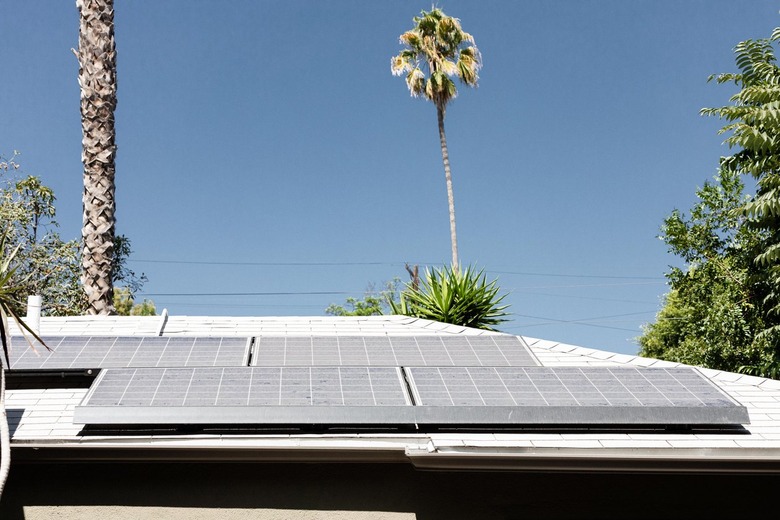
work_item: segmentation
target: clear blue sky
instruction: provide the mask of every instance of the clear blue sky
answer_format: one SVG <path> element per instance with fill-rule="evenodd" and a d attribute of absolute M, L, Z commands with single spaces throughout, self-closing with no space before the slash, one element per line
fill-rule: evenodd
<path fill-rule="evenodd" d="M 407 1 L 117 1 L 115 18 L 118 55 L 117 164 L 118 232 L 131 238 L 134 251 L 130 267 L 150 278 L 143 292 L 161 308 L 180 315 L 322 315 L 328 304 L 361 295 L 368 284 L 406 275 L 403 263 L 443 264 L 450 256 L 445 186 L 433 105 L 410 98 L 402 79 L 390 75 L 390 57 L 399 51 L 398 37 L 428 3 Z M 673 208 L 689 209 L 696 188 L 715 173 L 719 156 L 727 154 L 715 120 L 699 117 L 699 108 L 726 104 L 732 89 L 706 82 L 709 74 L 734 70 L 732 49 L 741 39 L 766 37 L 780 21 L 778 2 L 768 0 L 449 1 L 438 4 L 473 34 L 485 60 L 478 90 L 464 90 L 449 108 L 446 121 L 453 172 L 461 258 L 498 278 L 514 314 L 504 331 L 632 354 L 641 324 L 653 320 L 666 290 L 663 274 L 674 260 L 656 237 L 662 220 Z M 25 173 L 38 175 L 56 191 L 62 237 L 76 238 L 81 228 L 81 137 L 76 57 L 78 14 L 73 1 L 2 0 L 0 152 L 20 151 Z M 213 296 L 226 293 L 292 293 L 287 295 Z"/>

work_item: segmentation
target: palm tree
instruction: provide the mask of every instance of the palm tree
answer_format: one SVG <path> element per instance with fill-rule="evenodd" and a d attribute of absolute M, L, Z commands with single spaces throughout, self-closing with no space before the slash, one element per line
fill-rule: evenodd
<path fill-rule="evenodd" d="M 449 208 L 450 229 L 452 249 L 452 265 L 455 270 L 459 267 L 453 189 L 444 122 L 448 102 L 457 96 L 457 89 L 452 77 L 457 76 L 463 84 L 473 87 L 477 85 L 478 71 L 481 66 L 481 56 L 471 35 L 463 31 L 458 19 L 446 15 L 440 10 L 434 7 L 430 12 L 422 11 L 421 16 L 414 18 L 415 27 L 400 36 L 400 42 L 407 47 L 391 60 L 391 72 L 398 76 L 406 74 L 406 82 L 412 97 L 422 96 L 436 105 L 441 150 L 445 173 Z"/>
<path fill-rule="evenodd" d="M 78 60 L 83 138 L 82 161 L 84 165 L 82 282 L 88 299 L 88 314 L 113 314 L 112 296 L 113 292 L 111 275 L 114 253 L 115 205 L 115 138 L 114 115 L 116 104 L 116 56 L 113 17 L 113 0 L 75 0 L 80 16 Z"/>

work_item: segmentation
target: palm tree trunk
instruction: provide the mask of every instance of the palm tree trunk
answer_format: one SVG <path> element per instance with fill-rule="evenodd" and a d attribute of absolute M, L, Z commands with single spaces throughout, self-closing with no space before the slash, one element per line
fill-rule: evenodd
<path fill-rule="evenodd" d="M 112 296 L 113 292 L 111 276 L 114 252 L 115 200 L 115 139 L 114 112 L 116 105 L 116 58 L 113 17 L 113 0 L 75 0 L 80 13 L 79 42 L 79 84 L 81 88 L 81 108 L 83 139 L 82 161 L 84 165 L 82 282 L 88 299 L 88 314 L 113 314 Z"/>
<path fill-rule="evenodd" d="M 448 151 L 444 126 L 445 111 L 446 107 L 441 104 L 437 104 L 437 108 L 438 126 L 442 156 L 445 173 L 448 200 L 450 229 L 452 253 L 452 268 L 456 270 L 459 268 L 457 240 L 454 201 L 454 197 Z"/>

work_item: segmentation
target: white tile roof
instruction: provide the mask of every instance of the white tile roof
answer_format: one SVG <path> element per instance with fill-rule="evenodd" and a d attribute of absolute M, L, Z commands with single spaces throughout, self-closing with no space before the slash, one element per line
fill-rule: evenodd
<path fill-rule="evenodd" d="M 43 335 L 113 335 L 117 336 L 140 335 L 156 335 L 161 332 L 165 335 L 210 336 L 304 335 L 420 335 L 459 334 L 472 335 L 493 334 L 492 332 L 404 316 L 329 317 L 278 317 L 164 316 L 144 317 L 104 316 L 79 316 L 75 317 L 41 317 L 39 333 Z M 18 327 L 10 323 L 11 335 L 19 335 Z"/>
<path fill-rule="evenodd" d="M 646 461 L 659 461 L 698 468 L 716 463 L 769 465 L 770 471 L 780 471 L 780 381 L 701 368 L 702 373 L 748 409 L 751 422 L 744 430 L 712 433 L 698 431 L 679 433 L 664 431 L 549 432 L 427 433 L 246 435 L 102 436 L 81 436 L 79 427 L 72 424 L 73 410 L 86 393 L 85 389 L 8 390 L 7 405 L 12 425 L 14 447 L 45 448 L 50 446 L 77 448 L 144 448 L 154 450 L 209 450 L 218 454 L 224 450 L 246 450 L 245 456 L 252 458 L 272 457 L 281 450 L 294 451 L 286 456 L 338 459 L 359 452 L 364 456 L 408 460 L 420 467 L 532 468 L 549 467 L 562 468 L 568 464 L 624 467 L 628 460 L 639 468 L 656 467 Z M 249 318 L 175 316 L 168 318 L 163 335 L 281 335 L 490 334 L 489 332 L 399 316 L 357 317 L 271 317 Z M 679 366 L 674 363 L 590 349 L 528 337 L 523 337 L 543 366 Z M 161 325 L 160 317 L 80 317 L 76 318 L 41 318 L 41 334 L 96 335 L 157 335 Z"/>

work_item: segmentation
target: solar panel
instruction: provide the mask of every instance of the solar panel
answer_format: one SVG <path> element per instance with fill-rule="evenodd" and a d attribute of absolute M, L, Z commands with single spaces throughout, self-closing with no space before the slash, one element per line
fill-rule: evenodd
<path fill-rule="evenodd" d="M 104 369 L 75 413 L 75 423 L 103 425 L 116 424 L 331 424 L 514 425 L 725 425 L 750 423 L 745 409 L 692 368 L 673 369 L 589 367 L 578 368 L 512 367 L 365 367 L 226 367 L 220 368 Z M 413 400 L 406 392 L 404 370 L 411 386 Z"/>
<path fill-rule="evenodd" d="M 450 336 L 327 336 L 289 337 L 257 336 L 252 366 L 536 366 L 540 364 L 530 350 L 519 337 L 508 335 Z"/>
<path fill-rule="evenodd" d="M 655 425 L 682 424 L 745 424 L 750 422 L 746 409 L 723 392 L 694 369 L 690 368 L 566 367 L 415 367 L 406 369 L 416 404 L 416 422 L 426 424 L 651 424 Z"/>
<path fill-rule="evenodd" d="M 409 423 L 414 419 L 413 408 L 404 383 L 400 368 L 386 367 L 224 367 L 226 368 L 111 369 L 103 370 L 82 403 L 75 409 L 74 422 L 84 424 L 349 424 Z"/>
<path fill-rule="evenodd" d="M 11 353 L 11 370 L 41 370 L 92 369 L 116 367 L 186 367 L 209 366 L 245 366 L 248 362 L 251 338 L 241 337 L 120 337 L 48 336 L 42 338 L 52 351 L 39 347 L 34 351 L 28 347 L 24 338 L 14 338 L 11 344 L 16 346 Z"/>

